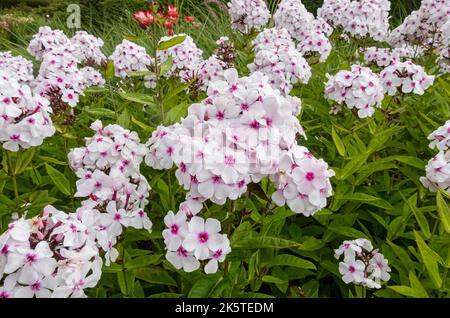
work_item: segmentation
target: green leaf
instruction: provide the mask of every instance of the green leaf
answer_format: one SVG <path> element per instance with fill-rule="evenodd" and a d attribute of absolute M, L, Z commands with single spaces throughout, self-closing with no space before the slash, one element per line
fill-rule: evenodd
<path fill-rule="evenodd" d="M 346 179 L 356 172 L 360 167 L 366 163 L 368 156 L 367 154 L 360 154 L 352 159 L 352 160 L 348 162 L 340 172 L 338 176 L 340 180 L 344 180 Z"/>
<path fill-rule="evenodd" d="M 159 72 L 161 77 L 165 75 L 171 68 L 173 64 L 173 58 L 170 54 L 169 56 L 166 61 L 165 61 L 160 65 L 160 69 Z"/>
<path fill-rule="evenodd" d="M 285 284 L 286 282 L 286 280 L 281 279 L 277 277 L 269 275 L 266 275 L 262 277 L 262 281 L 264 282 L 278 284 Z"/>
<path fill-rule="evenodd" d="M 424 235 L 427 239 L 431 237 L 431 233 L 430 231 L 428 222 L 426 218 L 423 213 L 417 207 L 417 193 L 416 193 L 407 200 L 405 198 L 402 192 L 401 191 L 399 192 L 403 199 L 407 204 L 410 209 L 413 213 Z"/>
<path fill-rule="evenodd" d="M 413 271 L 410 271 L 409 274 L 410 283 L 412 288 L 417 294 L 418 297 L 421 298 L 427 298 L 429 297 L 425 289 L 422 284 Z"/>
<path fill-rule="evenodd" d="M 367 150 L 368 154 L 372 153 L 378 150 L 383 147 L 389 139 L 390 138 L 394 135 L 398 133 L 405 128 L 403 127 L 393 127 L 385 130 L 375 135 L 370 142 Z"/>
<path fill-rule="evenodd" d="M 166 50 L 174 46 L 183 42 L 186 38 L 185 34 L 181 36 L 172 37 L 171 39 L 161 42 L 158 44 L 157 50 Z"/>
<path fill-rule="evenodd" d="M 162 262 L 163 257 L 162 253 L 158 255 L 149 255 L 139 256 L 125 263 L 125 266 L 127 269 L 131 269 L 144 267 L 150 265 L 156 265 Z"/>
<path fill-rule="evenodd" d="M 154 99 L 153 97 L 146 94 L 138 93 L 119 93 L 120 97 L 126 100 L 127 100 L 141 104 L 146 105 L 155 105 Z"/>
<path fill-rule="evenodd" d="M 45 156 L 39 155 L 39 159 L 44 161 L 50 163 L 58 165 L 67 166 L 67 162 L 64 162 L 59 160 L 52 157 Z"/>
<path fill-rule="evenodd" d="M 85 112 L 96 117 L 101 117 L 114 118 L 118 115 L 114 111 L 106 108 L 92 108 L 86 107 L 82 110 Z"/>
<path fill-rule="evenodd" d="M 393 290 L 398 293 L 405 296 L 417 298 L 422 298 L 420 291 L 417 291 L 412 288 L 408 286 L 403 286 L 397 285 L 395 286 L 386 286 L 390 289 Z"/>
<path fill-rule="evenodd" d="M 336 132 L 334 126 L 332 128 L 332 138 L 335 144 L 337 150 L 339 154 L 343 157 L 346 155 L 345 145 L 339 136 Z"/>
<path fill-rule="evenodd" d="M 114 79 L 115 73 L 114 62 L 110 60 L 107 64 L 105 74 L 105 79 L 108 81 L 110 81 Z"/>
<path fill-rule="evenodd" d="M 105 87 L 92 86 L 94 87 L 89 87 L 83 90 L 83 93 L 100 93 L 109 92 L 109 88 Z"/>
<path fill-rule="evenodd" d="M 126 73 L 131 77 L 140 77 L 150 75 L 156 76 L 157 74 L 151 71 L 147 70 L 142 70 L 144 71 L 133 71 Z"/>
<path fill-rule="evenodd" d="M 388 202 L 384 200 L 377 197 L 373 196 L 363 193 L 352 193 L 354 194 L 340 195 L 336 195 L 335 198 L 337 200 L 341 200 L 358 201 L 371 205 L 383 208 L 388 210 L 393 209 L 393 206 Z"/>
<path fill-rule="evenodd" d="M 122 294 L 127 295 L 128 295 L 127 285 L 125 281 L 125 276 L 124 272 L 120 271 L 122 272 L 117 272 L 117 279 L 120 290 Z"/>
<path fill-rule="evenodd" d="M 68 196 L 69 196 L 73 193 L 72 192 L 69 181 L 67 179 L 63 174 L 56 169 L 51 166 L 47 164 L 45 164 L 46 170 L 48 175 L 49 175 L 53 182 L 60 191 L 64 194 Z"/>
<path fill-rule="evenodd" d="M 131 116 L 131 122 L 135 124 L 144 130 L 148 132 L 150 132 L 154 131 L 154 128 L 148 125 L 143 123 L 138 120 L 133 116 Z"/>
<path fill-rule="evenodd" d="M 347 226 L 329 226 L 328 229 L 329 230 L 335 233 L 348 237 L 354 238 L 355 239 L 362 238 L 371 239 L 367 237 L 367 235 L 360 231 Z"/>
<path fill-rule="evenodd" d="M 124 128 L 128 128 L 128 127 L 130 123 L 130 115 L 127 109 L 125 108 L 121 114 L 117 119 L 117 123 Z"/>
<path fill-rule="evenodd" d="M 414 234 L 419 251 L 422 257 L 422 260 L 426 268 L 435 287 L 436 288 L 440 288 L 442 284 L 442 280 L 440 276 L 439 271 L 438 263 L 436 260 L 436 253 L 427 245 L 419 234 L 414 230 Z"/>
<path fill-rule="evenodd" d="M 234 242 L 233 248 L 239 249 L 240 248 L 252 249 L 261 248 L 273 248 L 278 249 L 296 247 L 301 247 L 301 244 L 294 241 L 291 241 L 286 239 L 282 239 L 277 237 L 272 237 L 267 236 L 263 237 L 253 237 L 242 241 Z"/>
<path fill-rule="evenodd" d="M 197 281 L 196 281 L 189 292 L 188 297 L 191 298 L 206 298 L 212 290 L 216 283 L 216 281 L 212 279 L 207 278 L 203 278 Z"/>
<path fill-rule="evenodd" d="M 191 82 L 187 82 L 189 83 L 182 84 L 177 86 L 170 90 L 170 91 L 165 97 L 164 95 L 163 103 L 166 104 L 173 98 L 179 94 L 187 89 L 191 84 Z"/>
<path fill-rule="evenodd" d="M 35 148 L 30 148 L 20 153 L 20 155 L 16 163 L 15 168 L 15 174 L 18 175 L 20 174 L 28 167 L 32 160 L 34 156 L 35 152 Z"/>
<path fill-rule="evenodd" d="M 136 277 L 141 280 L 145 281 L 152 284 L 159 284 L 164 285 L 175 286 L 176 288 L 177 284 L 176 281 L 169 275 L 167 271 L 161 268 L 152 266 L 153 267 L 148 267 L 136 269 Z"/>
<path fill-rule="evenodd" d="M 426 164 L 424 161 L 416 157 L 410 156 L 394 156 L 396 157 L 392 157 L 396 160 L 416 168 L 423 170 Z"/>
<path fill-rule="evenodd" d="M 151 295 L 147 298 L 180 298 L 184 295 L 175 293 L 171 293 L 163 292 L 165 293 L 160 293 Z"/>
<path fill-rule="evenodd" d="M 280 255 L 276 255 L 273 259 L 268 262 L 263 264 L 269 267 L 276 266 L 287 266 L 305 269 L 311 269 L 315 270 L 316 266 L 311 262 L 298 257 L 293 255 L 285 254 L 278 254 Z"/>
<path fill-rule="evenodd" d="M 173 107 L 167 112 L 166 117 L 166 123 L 170 123 L 169 124 L 177 122 L 183 117 L 187 114 L 187 109 L 189 105 L 188 104 L 184 102 L 185 103 L 181 103 Z"/>
<path fill-rule="evenodd" d="M 442 196 L 441 191 L 438 191 L 437 194 L 436 198 L 437 204 L 437 208 L 442 224 L 444 228 L 447 233 L 450 233 L 450 209 Z"/>

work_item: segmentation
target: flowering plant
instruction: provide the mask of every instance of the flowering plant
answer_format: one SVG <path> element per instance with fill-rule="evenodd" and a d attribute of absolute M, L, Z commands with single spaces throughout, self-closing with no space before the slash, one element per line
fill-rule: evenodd
<path fill-rule="evenodd" d="M 108 24 L 108 33 L 82 24 L 88 31 L 63 31 L 45 26 L 34 29 L 25 48 L 2 41 L 8 50 L 0 53 L 0 298 L 21 297 L 292 297 L 447 297 L 449 292 L 450 200 L 450 137 L 448 67 L 450 29 L 449 0 L 423 0 L 419 9 L 400 21 L 387 0 L 325 0 L 315 16 L 306 2 L 285 0 L 275 3 L 253 0 L 232 0 L 223 8 L 216 2 L 194 8 L 185 3 L 147 2 L 145 9 Z"/>

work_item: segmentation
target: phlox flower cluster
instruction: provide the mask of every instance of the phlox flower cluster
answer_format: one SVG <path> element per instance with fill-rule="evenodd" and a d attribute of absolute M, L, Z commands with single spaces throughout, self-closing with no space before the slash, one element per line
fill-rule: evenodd
<path fill-rule="evenodd" d="M 356 109 L 359 117 L 364 118 L 372 116 L 375 111 L 374 106 L 381 107 L 381 103 L 384 97 L 384 90 L 381 82 L 377 75 L 368 68 L 353 64 L 350 71 L 344 70 L 339 71 L 334 77 L 327 74 L 328 80 L 325 87 L 325 97 L 336 102 L 340 105 L 344 102 L 349 109 Z"/>
<path fill-rule="evenodd" d="M 316 212 L 325 207 L 327 203 L 327 198 L 332 195 L 332 188 L 329 179 L 335 175 L 333 170 L 328 169 L 328 165 L 324 160 L 315 158 L 305 147 L 297 145 L 293 145 L 291 149 L 283 154 L 279 162 L 279 173 L 270 175 L 270 179 L 275 185 L 277 190 L 272 194 L 272 199 L 277 205 L 282 206 L 286 203 L 293 212 L 300 213 L 306 216 L 311 216 Z"/>
<path fill-rule="evenodd" d="M 197 47 L 194 41 L 190 36 L 183 34 L 179 34 L 169 37 L 163 37 L 160 39 L 160 43 L 170 40 L 175 37 L 184 36 L 186 37 L 183 42 L 169 48 L 165 50 L 159 50 L 157 54 L 157 59 L 159 63 L 163 63 L 171 56 L 173 61 L 171 69 L 166 73 L 166 77 L 169 77 L 175 72 L 183 70 L 188 70 L 193 68 L 197 65 L 203 60 L 202 57 L 203 51 Z"/>
<path fill-rule="evenodd" d="M 92 35 L 84 31 L 78 31 L 71 39 L 71 43 L 73 47 L 73 53 L 80 63 L 84 63 L 90 65 L 101 65 L 106 60 L 106 56 L 102 53 L 101 49 L 104 44 L 103 40 Z"/>
<path fill-rule="evenodd" d="M 447 120 L 446 123 L 428 136 L 428 140 L 430 140 L 430 148 L 438 150 L 438 154 L 429 161 L 425 168 L 426 176 L 420 178 L 421 183 L 432 192 L 436 192 L 440 188 L 450 194 L 450 120 Z"/>
<path fill-rule="evenodd" d="M 211 55 L 208 59 L 201 62 L 192 69 L 188 70 L 184 70 L 180 72 L 180 76 L 182 81 L 187 83 L 188 82 L 195 81 L 196 83 L 191 84 L 191 87 L 196 85 L 198 90 L 206 91 L 208 84 L 213 81 L 222 80 L 223 76 L 224 70 L 228 68 L 226 63 L 219 59 L 218 59 L 216 55 Z"/>
<path fill-rule="evenodd" d="M 414 64 L 410 60 L 405 62 L 395 62 L 383 70 L 380 74 L 380 79 L 387 94 L 393 97 L 399 90 L 403 93 L 412 93 L 420 95 L 423 95 L 426 89 L 432 85 L 434 81 L 434 76 L 426 74 L 422 66 Z"/>
<path fill-rule="evenodd" d="M 269 77 L 270 84 L 274 87 L 279 88 L 283 93 L 288 94 L 296 83 L 300 82 L 306 84 L 309 80 L 311 76 L 311 68 L 300 52 L 296 49 L 295 44 L 290 37 L 286 29 L 266 29 L 258 35 L 253 42 L 255 55 L 254 61 L 247 66 L 252 73 L 258 71 Z"/>
<path fill-rule="evenodd" d="M 323 6 L 318 11 L 318 16 L 324 19 L 335 27 L 340 26 L 347 32 L 353 36 L 362 38 L 369 37 L 377 41 L 384 41 L 388 37 L 390 1 L 386 0 L 363 0 L 357 1 L 337 0 L 325 0 Z"/>
<path fill-rule="evenodd" d="M 226 69 L 235 67 L 234 66 L 234 65 L 236 57 L 236 53 L 233 42 L 227 37 L 225 36 L 221 36 L 216 42 L 217 47 L 214 52 L 214 55 L 220 60 L 225 63 L 226 63 Z"/>
<path fill-rule="evenodd" d="M 300 155 L 296 140 L 297 134 L 304 134 L 296 116 L 300 109 L 300 101 L 297 97 L 285 96 L 271 86 L 267 77 L 258 71 L 247 77 L 239 78 L 236 69 L 229 69 L 224 72 L 225 80 L 210 83 L 207 91 L 208 97 L 200 103 L 192 104 L 188 110 L 188 116 L 179 123 L 168 127 L 158 127 L 147 143 L 149 152 L 145 159 L 146 164 L 156 169 L 169 169 L 175 164 L 177 168 L 176 175 L 179 182 L 187 190 L 186 201 L 180 205 L 180 209 L 189 217 L 198 214 L 202 207 L 202 202 L 208 199 L 217 204 L 224 204 L 227 199 L 235 200 L 245 193 L 250 182 L 257 182 L 269 175 L 278 190 L 285 189 L 289 182 L 291 191 L 286 191 L 278 194 L 275 203 L 284 204 L 295 197 L 293 187 L 298 190 L 297 196 L 302 199 L 303 204 L 292 205 L 295 212 L 310 215 L 324 207 L 326 200 L 331 194 L 331 186 L 328 179 L 333 175 L 324 162 L 313 158 L 311 154 Z M 294 170 L 296 163 L 301 167 L 291 181 L 284 176 L 292 171 L 286 171 L 280 166 L 282 162 L 292 161 L 288 168 Z M 280 198 L 285 194 L 285 202 Z M 308 151 L 302 147 L 303 153 Z"/>
<path fill-rule="evenodd" d="M 181 210 L 176 215 L 170 210 L 163 220 L 167 228 L 162 232 L 167 251 L 166 258 L 175 268 L 190 272 L 197 270 L 201 266 L 200 261 L 207 261 L 204 267 L 204 271 L 208 274 L 217 272 L 218 268 L 218 263 L 224 261 L 227 254 L 231 252 L 230 242 L 226 234 L 220 234 L 221 228 L 220 222 L 216 219 L 211 218 L 205 219 L 197 216 L 189 217 Z"/>
<path fill-rule="evenodd" d="M 113 53 L 109 58 L 113 63 L 115 71 L 115 76 L 118 77 L 123 78 L 127 77 L 129 72 L 136 71 L 146 71 L 151 64 L 154 63 L 152 58 L 148 55 L 144 47 L 142 47 L 128 40 L 124 39 L 121 44 L 117 45 Z"/>
<path fill-rule="evenodd" d="M 34 57 L 38 60 L 42 60 L 45 54 L 55 49 L 65 48 L 69 51 L 73 51 L 73 48 L 69 39 L 62 30 L 54 30 L 47 26 L 39 27 L 38 33 L 34 35 L 28 46 L 28 52 Z"/>
<path fill-rule="evenodd" d="M 71 297 L 75 298 L 86 297 L 84 289 L 94 287 L 101 277 L 102 261 L 96 244 L 92 239 L 90 229 L 84 225 L 75 213 L 69 214 L 57 210 L 51 206 L 47 206 L 44 210 L 42 215 L 29 219 L 22 218 L 10 224 L 7 231 L 0 236 L 0 298 L 66 298 Z"/>
<path fill-rule="evenodd" d="M 371 242 L 363 238 L 350 241 L 344 241 L 342 245 L 334 251 L 336 259 L 340 259 L 343 255 L 343 261 L 339 263 L 339 272 L 343 275 L 342 277 L 343 281 L 347 284 L 351 283 L 377 289 L 381 288 L 381 282 L 387 282 L 390 278 L 391 269 L 388 264 L 388 260 L 380 253 L 378 249 L 374 249 Z"/>
<path fill-rule="evenodd" d="M 437 61 L 440 67 L 441 72 L 444 73 L 450 73 L 450 19 L 448 19 L 448 21 L 441 27 L 442 37 L 441 43 L 438 48 L 438 53 L 439 55 Z"/>
<path fill-rule="evenodd" d="M 0 52 L 0 69 L 11 77 L 12 77 L 20 83 L 18 84 L 25 84 L 29 85 L 34 79 L 33 72 L 33 66 L 32 62 L 26 59 L 21 56 L 13 56 L 10 52 Z"/>
<path fill-rule="evenodd" d="M 68 155 L 70 166 L 79 179 L 76 183 L 77 190 L 74 197 L 87 198 L 82 203 L 81 213 L 87 213 L 95 215 L 91 225 L 97 230 L 97 242 L 103 250 L 107 251 L 106 262 L 114 261 L 118 254 L 114 248 L 117 238 L 122 232 L 122 228 L 130 226 L 135 228 L 151 230 L 152 224 L 145 212 L 144 208 L 148 202 L 147 198 L 150 187 L 146 179 L 139 171 L 141 162 L 147 153 L 147 148 L 140 143 L 137 133 L 125 129 L 118 125 L 110 125 L 103 127 L 101 121 L 97 120 L 91 126 L 95 133 L 93 137 L 87 138 L 85 147 L 72 149 Z"/>
<path fill-rule="evenodd" d="M 61 47 L 59 48 L 54 48 L 43 55 L 39 73 L 34 82 L 34 91 L 44 97 L 49 95 L 54 92 L 58 94 L 63 102 L 67 103 L 69 106 L 74 107 L 79 103 L 79 96 L 83 94 L 83 90 L 86 88 L 85 81 L 83 74 L 78 67 L 78 60 L 72 53 Z"/>
<path fill-rule="evenodd" d="M 314 17 L 299 0 L 282 0 L 279 5 L 277 10 L 274 15 L 274 21 L 277 29 L 286 29 L 291 37 L 299 42 L 298 45 L 298 50 L 304 55 L 310 52 L 317 52 L 320 56 L 320 62 L 324 62 L 331 52 L 331 44 L 327 37 L 332 33 L 333 29 L 326 21 L 320 18 L 316 19 Z"/>
<path fill-rule="evenodd" d="M 232 28 L 244 33 L 248 33 L 254 30 L 259 30 L 267 24 L 270 18 L 270 12 L 267 7 L 266 3 L 262 0 L 231 0 L 228 4 L 228 10 L 231 20 Z"/>
<path fill-rule="evenodd" d="M 396 62 L 401 62 L 403 58 L 413 58 L 417 53 L 414 48 L 406 45 L 392 49 L 388 48 L 369 47 L 363 50 L 364 55 L 364 59 L 366 63 L 373 63 L 380 67 L 386 67 Z"/>
<path fill-rule="evenodd" d="M 81 74 L 83 78 L 84 86 L 87 87 L 98 86 L 100 87 L 105 85 L 105 80 L 102 76 L 97 70 L 92 67 L 88 66 L 87 66 L 80 69 Z"/>
<path fill-rule="evenodd" d="M 171 39 L 175 37 L 185 36 L 184 41 L 165 50 L 159 50 L 157 53 L 157 61 L 161 64 L 168 60 L 171 55 L 172 61 L 172 65 L 170 69 L 164 76 L 166 78 L 173 76 L 178 77 L 181 81 L 186 83 L 191 82 L 190 89 L 205 91 L 209 82 L 223 79 L 223 71 L 228 68 L 228 64 L 220 59 L 215 54 L 204 60 L 202 56 L 203 52 L 198 48 L 193 40 L 190 36 L 183 34 L 176 34 L 178 35 L 169 36 L 161 38 L 160 43 Z M 152 88 L 156 87 L 156 77 L 152 75 L 145 76 L 146 83 L 146 87 Z"/>
<path fill-rule="evenodd" d="M 393 30 L 390 34 L 388 40 L 391 45 L 396 46 L 407 43 L 424 47 L 428 49 L 438 48 L 442 42 L 442 37 L 443 27 L 450 19 L 450 0 L 422 0 L 420 8 L 406 17 L 402 24 Z"/>
<path fill-rule="evenodd" d="M 282 0 L 279 4 L 276 12 L 273 17 L 276 28 L 281 29 L 286 29 L 292 38 L 298 41 L 303 40 L 305 36 L 309 34 L 314 21 L 315 20 L 314 15 L 307 10 L 300 0 Z"/>
<path fill-rule="evenodd" d="M 322 5 L 317 11 L 317 17 L 323 19 L 333 27 L 337 27 L 340 26 L 340 21 L 341 15 L 345 8 L 350 4 L 351 0 L 324 0 Z"/>
<path fill-rule="evenodd" d="M 311 54 L 318 53 L 319 57 L 319 62 L 323 63 L 326 61 L 331 52 L 332 48 L 331 44 L 329 40 L 323 32 L 317 31 L 313 31 L 305 36 L 303 40 L 298 44 L 298 49 L 305 57 Z"/>
<path fill-rule="evenodd" d="M 78 31 L 70 40 L 61 30 L 53 30 L 48 27 L 41 27 L 37 33 L 30 42 L 28 50 L 36 59 L 42 61 L 40 67 L 38 75 L 31 84 L 33 91 L 50 100 L 51 106 L 55 112 L 65 111 L 66 105 L 74 107 L 78 104 L 79 98 L 83 93 L 84 89 L 93 85 L 104 85 L 104 81 L 100 73 L 91 67 L 95 65 L 100 65 L 104 62 L 105 57 L 101 51 L 103 45 L 103 41 L 83 31 Z M 90 65 L 83 68 L 79 68 L 83 65 Z"/>
<path fill-rule="evenodd" d="M 42 144 L 44 139 L 53 135 L 55 131 L 50 115 L 52 111 L 47 100 L 38 95 L 33 93 L 28 85 L 19 83 L 14 76 L 9 76 L 11 75 L 0 70 L 0 142 L 5 150 L 16 152 L 21 148 L 25 149 Z"/>

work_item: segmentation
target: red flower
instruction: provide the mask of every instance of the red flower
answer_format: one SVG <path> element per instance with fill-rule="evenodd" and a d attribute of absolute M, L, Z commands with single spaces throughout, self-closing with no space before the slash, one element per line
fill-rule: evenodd
<path fill-rule="evenodd" d="M 164 22 L 163 26 L 169 29 L 172 29 L 173 25 L 171 21 L 169 20 L 168 20 Z"/>
<path fill-rule="evenodd" d="M 192 16 L 186 16 L 184 19 L 185 21 L 190 23 L 193 22 L 194 22 L 195 18 Z"/>
<path fill-rule="evenodd" d="M 177 18 L 178 16 L 177 8 L 173 5 L 169 5 L 167 9 L 167 17 L 173 18 Z"/>
<path fill-rule="evenodd" d="M 154 17 L 150 11 L 139 11 L 133 14 L 133 15 L 136 20 L 140 25 L 145 27 L 154 22 L 155 22 L 155 18 Z"/>

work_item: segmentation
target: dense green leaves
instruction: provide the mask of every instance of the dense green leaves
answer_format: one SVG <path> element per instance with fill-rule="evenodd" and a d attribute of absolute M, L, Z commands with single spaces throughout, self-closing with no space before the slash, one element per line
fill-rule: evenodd
<path fill-rule="evenodd" d="M 58 189 L 59 190 L 64 194 L 68 196 L 72 195 L 72 191 L 71 186 L 67 178 L 60 172 L 59 171 L 48 164 L 45 164 L 45 166 L 47 173 L 51 179 Z"/>

